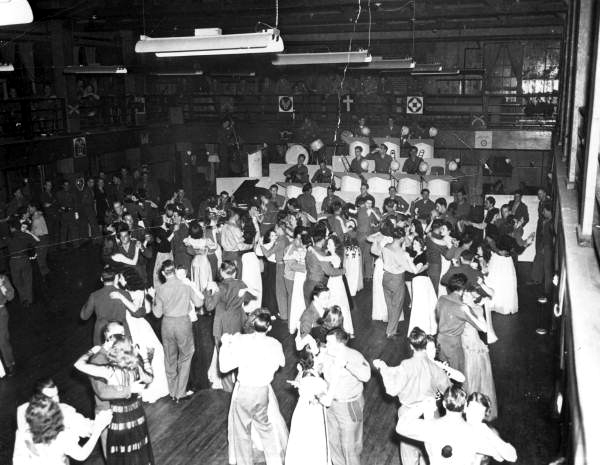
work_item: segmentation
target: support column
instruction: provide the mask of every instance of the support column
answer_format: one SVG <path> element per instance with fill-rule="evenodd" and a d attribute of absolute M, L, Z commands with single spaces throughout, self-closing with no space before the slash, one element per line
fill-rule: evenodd
<path fill-rule="evenodd" d="M 591 47 L 591 40 L 595 0 L 580 0 L 576 23 L 576 51 L 573 100 L 572 115 L 572 120 L 570 129 L 568 153 L 568 182 L 573 188 L 578 174 L 577 157 L 577 153 L 579 145 L 579 131 L 582 119 L 580 112 L 580 108 L 585 106 L 587 102 L 586 95 L 588 79 Z"/>
<path fill-rule="evenodd" d="M 591 74 L 590 79 L 591 84 L 587 110 L 587 121 L 586 142 L 584 156 L 582 201 L 580 220 L 578 230 L 580 240 L 590 240 L 592 233 L 593 223 L 596 206 L 596 184 L 598 169 L 598 160 L 600 149 L 600 61 L 598 40 L 600 39 L 600 20 L 597 15 L 594 19 L 594 29 L 589 33 L 593 35 L 593 48 L 590 63 Z"/>
<path fill-rule="evenodd" d="M 563 32 L 563 38 L 561 50 L 560 71 L 559 108 L 559 131 L 557 139 L 558 145 L 562 147 L 563 157 L 564 158 L 567 135 L 567 129 L 569 126 L 569 109 L 570 95 L 569 91 L 570 87 L 570 73 L 572 54 L 572 28 L 573 6 L 574 2 L 569 2 L 565 25 Z"/>
<path fill-rule="evenodd" d="M 67 98 L 67 86 L 64 72 L 64 66 L 72 63 L 72 50 L 67 55 L 65 44 L 67 37 L 65 33 L 62 21 L 55 20 L 50 22 L 49 28 L 51 37 L 52 44 L 54 44 L 52 48 L 52 56 L 53 76 L 54 90 L 57 97 L 62 98 Z"/>

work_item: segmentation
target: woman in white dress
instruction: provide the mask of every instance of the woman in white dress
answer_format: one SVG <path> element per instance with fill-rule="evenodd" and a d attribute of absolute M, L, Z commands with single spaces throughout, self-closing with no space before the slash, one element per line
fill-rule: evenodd
<path fill-rule="evenodd" d="M 350 305 L 344 281 L 344 277 L 341 275 L 339 276 L 332 276 L 328 278 L 327 286 L 330 291 L 330 301 L 340 308 L 343 316 L 343 329 L 353 338 L 354 331 L 350 309 Z M 337 236 L 330 236 L 327 240 L 326 245 L 326 249 L 330 256 L 323 258 L 329 261 L 334 268 L 340 268 L 342 263 L 340 254 L 343 247 Z"/>
<path fill-rule="evenodd" d="M 327 401 L 327 384 L 314 368 L 314 355 L 309 351 L 304 350 L 298 365 L 298 375 L 294 381 L 287 381 L 299 390 L 299 398 L 292 417 L 290 433 L 285 458 L 285 465 L 331 465 L 331 459 L 329 446 L 325 408 Z"/>
<path fill-rule="evenodd" d="M 145 402 L 153 403 L 169 394 L 164 359 L 164 351 L 161 343 L 147 320 L 143 317 L 136 317 L 132 314 L 143 308 L 147 315 L 152 309 L 148 298 L 151 294 L 147 294 L 143 287 L 143 281 L 136 271 L 130 268 L 125 268 L 119 276 L 119 284 L 128 291 L 131 300 L 116 291 L 110 294 L 110 298 L 121 300 L 128 310 L 126 318 L 133 343 L 139 347 L 139 351 L 143 354 L 148 354 L 154 375 L 152 380 L 141 394 L 141 398 Z"/>
<path fill-rule="evenodd" d="M 305 227 L 297 227 L 294 231 L 294 241 L 289 245 L 284 254 L 284 262 L 289 262 L 296 270 L 294 274 L 292 293 L 289 314 L 289 333 L 294 335 L 299 326 L 300 317 L 306 308 L 303 287 L 306 279 L 305 260 L 307 250 L 306 248 L 310 245 L 311 239 Z M 299 271 L 303 269 L 304 267 L 304 271 Z"/>
<path fill-rule="evenodd" d="M 437 333 L 437 325 L 435 311 L 438 299 L 431 280 L 427 274 L 427 264 L 424 249 L 424 240 L 417 236 L 412 239 L 411 250 L 411 257 L 415 265 L 421 264 L 423 265 L 418 274 L 412 276 L 412 292 L 411 296 L 412 300 L 411 311 L 408 330 L 408 335 L 414 327 L 419 327 L 429 335 L 433 335 Z M 406 276 L 407 282 L 410 278 Z"/>
<path fill-rule="evenodd" d="M 187 252 L 194 257 L 191 264 L 191 280 L 200 292 L 204 292 L 208 284 L 212 279 L 213 275 L 211 266 L 208 257 L 208 251 L 216 249 L 216 244 L 210 239 L 204 237 L 204 231 L 201 224 L 197 221 L 192 221 L 189 226 L 189 236 L 184 239 L 184 244 L 187 248 Z"/>
<path fill-rule="evenodd" d="M 513 260 L 511 256 L 511 245 L 510 241 L 500 237 L 495 247 L 492 251 L 488 266 L 488 276 L 486 280 L 487 285 L 494 290 L 494 294 L 489 305 L 491 310 L 501 314 L 507 315 L 517 313 L 518 307 L 517 278 Z"/>
<path fill-rule="evenodd" d="M 250 211 L 250 216 L 254 228 L 255 234 L 252 242 L 254 246 L 249 250 L 244 252 L 241 257 L 242 267 L 241 279 L 247 286 L 250 292 L 257 298 L 248 302 L 244 307 L 245 313 L 250 313 L 261 307 L 263 290 L 262 284 L 261 263 L 255 252 L 255 246 L 260 242 L 260 227 L 256 216 L 258 213 L 255 208 Z"/>
<path fill-rule="evenodd" d="M 361 250 L 357 240 L 356 226 L 356 222 L 353 218 L 346 222 L 345 242 L 344 266 L 346 270 L 346 274 L 350 295 L 354 297 L 358 292 L 363 289 L 364 284 L 363 279 L 363 270 Z"/>

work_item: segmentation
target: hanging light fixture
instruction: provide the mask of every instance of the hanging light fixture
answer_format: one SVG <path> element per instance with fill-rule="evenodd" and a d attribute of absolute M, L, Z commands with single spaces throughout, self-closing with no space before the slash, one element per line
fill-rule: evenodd
<path fill-rule="evenodd" d="M 30 6 L 27 0 L 0 0 L 0 26 L 31 23 L 33 20 L 33 14 Z"/>
<path fill-rule="evenodd" d="M 211 56 L 220 55 L 270 53 L 283 52 L 284 44 L 278 29 L 268 29 L 257 33 L 234 34 L 223 35 L 221 28 L 208 28 L 206 29 L 195 29 L 194 36 L 157 38 L 152 38 L 144 35 L 140 36 L 140 40 L 136 44 L 135 49 L 136 53 L 155 53 L 157 57 Z"/>
<path fill-rule="evenodd" d="M 320 64 L 326 65 L 331 64 L 366 63 L 370 63 L 372 58 L 368 51 L 364 50 L 359 51 L 341 52 L 302 53 L 282 54 L 280 53 L 276 55 L 272 62 L 273 65 L 280 66 L 307 65 Z"/>
<path fill-rule="evenodd" d="M 370 63 L 363 67 L 354 67 L 350 69 L 361 69 L 390 71 L 397 70 L 410 70 L 415 68 L 415 62 L 413 58 L 401 58 L 385 59 L 382 57 L 373 57 Z"/>
<path fill-rule="evenodd" d="M 122 66 L 108 65 L 91 65 L 87 66 L 79 65 L 75 65 L 73 66 L 65 66 L 63 72 L 65 74 L 127 74 L 127 68 Z"/>
<path fill-rule="evenodd" d="M 427 71 L 423 70 L 419 71 L 416 70 L 411 72 L 411 76 L 455 76 L 461 74 L 461 71 L 458 69 L 442 69 L 439 71 Z"/>
<path fill-rule="evenodd" d="M 0 63 L 0 72 L 10 72 L 14 71 L 14 67 L 13 64 L 9 63 Z"/>

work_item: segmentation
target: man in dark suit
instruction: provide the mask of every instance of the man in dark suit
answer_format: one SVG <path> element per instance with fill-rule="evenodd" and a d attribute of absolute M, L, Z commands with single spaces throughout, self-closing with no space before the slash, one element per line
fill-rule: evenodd
<path fill-rule="evenodd" d="M 82 308 L 80 314 L 81 319 L 88 320 L 95 312 L 96 316 L 96 321 L 94 326 L 93 341 L 94 345 L 99 345 L 102 341 L 101 337 L 103 328 L 110 322 L 119 322 L 124 326 L 126 334 L 129 335 L 126 319 L 126 315 L 127 309 L 121 300 L 111 298 L 110 295 L 113 291 L 119 293 L 129 298 L 128 294 L 117 287 L 116 273 L 111 270 L 103 270 L 101 278 L 103 284 L 102 288 L 90 294 L 89 298 Z"/>
<path fill-rule="evenodd" d="M 310 298 L 310 303 L 301 316 L 299 326 L 299 334 L 302 338 L 309 334 L 310 334 L 312 328 L 316 326 L 318 321 L 323 315 L 329 303 L 330 293 L 326 285 L 318 282 L 313 289 Z M 298 350 L 302 350 L 301 346 Z"/>

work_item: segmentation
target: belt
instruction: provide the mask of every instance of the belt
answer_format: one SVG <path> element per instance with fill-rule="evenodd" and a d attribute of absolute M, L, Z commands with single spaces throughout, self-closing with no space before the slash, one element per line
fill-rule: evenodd
<path fill-rule="evenodd" d="M 363 394 L 361 393 L 356 396 L 352 398 L 343 400 L 342 399 L 334 398 L 333 400 L 337 402 L 344 403 L 349 403 L 358 400 L 362 397 Z"/>

